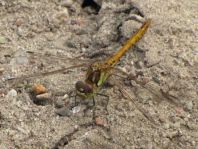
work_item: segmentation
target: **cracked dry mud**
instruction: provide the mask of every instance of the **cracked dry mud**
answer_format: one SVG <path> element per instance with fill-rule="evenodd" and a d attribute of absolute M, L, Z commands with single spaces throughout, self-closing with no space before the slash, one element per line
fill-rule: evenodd
<path fill-rule="evenodd" d="M 164 1 L 146 0 L 142 1 L 136 0 L 121 0 L 109 1 L 95 0 L 96 4 L 88 5 L 81 0 L 74 1 L 70 0 L 57 1 L 53 0 L 35 1 L 28 1 L 24 0 L 12 1 L 0 0 L 0 122 L 0 148 L 71 148 L 75 149 L 100 148 L 115 149 L 128 148 L 182 148 L 195 149 L 198 145 L 198 36 L 197 16 L 198 2 L 194 0 L 189 1 L 181 0 L 170 0 Z M 125 80 L 121 77 L 115 77 L 119 85 L 110 79 L 109 83 L 110 87 L 106 87 L 100 92 L 109 96 L 109 102 L 105 97 L 97 96 L 95 107 L 91 106 L 92 102 L 86 101 L 81 102 L 72 110 L 70 106 L 75 99 L 68 96 L 73 89 L 76 81 L 84 78 L 85 68 L 75 68 L 59 73 L 40 77 L 35 75 L 39 73 L 76 65 L 81 60 L 85 63 L 93 61 L 97 58 L 104 59 L 116 51 L 141 25 L 137 18 L 142 19 L 142 17 L 151 18 L 152 22 L 146 34 L 122 59 L 117 66 L 126 72 L 130 72 L 130 80 Z M 45 95 L 33 96 L 30 87 L 35 83 L 44 85 L 46 89 Z M 4 81 L 10 78 L 33 74 L 34 78 L 11 81 Z M 139 75 L 138 81 L 147 80 L 144 86 L 133 80 L 135 74 Z"/>

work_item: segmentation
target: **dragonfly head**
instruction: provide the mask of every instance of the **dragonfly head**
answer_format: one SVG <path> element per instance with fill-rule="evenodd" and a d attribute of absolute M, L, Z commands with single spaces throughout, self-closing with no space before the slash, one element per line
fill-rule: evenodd
<path fill-rule="evenodd" d="M 77 81 L 75 85 L 76 91 L 77 89 L 77 93 L 83 96 L 89 95 L 93 93 L 93 87 L 90 85 L 82 81 Z"/>

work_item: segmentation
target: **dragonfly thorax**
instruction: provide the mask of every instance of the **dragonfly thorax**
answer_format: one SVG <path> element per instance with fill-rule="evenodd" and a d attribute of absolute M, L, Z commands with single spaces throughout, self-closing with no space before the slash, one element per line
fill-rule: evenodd
<path fill-rule="evenodd" d="M 91 83 L 93 85 L 97 86 L 98 81 L 99 82 L 101 74 L 101 71 L 100 70 L 96 70 L 94 71 L 89 71 L 91 72 L 87 75 L 86 82 Z"/>

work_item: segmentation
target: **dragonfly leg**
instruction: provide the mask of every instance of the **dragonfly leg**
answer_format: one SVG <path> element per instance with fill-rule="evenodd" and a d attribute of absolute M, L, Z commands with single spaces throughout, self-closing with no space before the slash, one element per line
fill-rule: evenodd
<path fill-rule="evenodd" d="M 92 98 L 93 102 L 93 106 L 95 106 L 95 101 L 94 97 Z"/>
<path fill-rule="evenodd" d="M 70 95 L 72 94 L 72 91 L 68 93 L 69 97 L 70 98 L 74 97 L 74 103 L 73 107 L 77 106 L 77 96 L 79 96 L 75 93 L 74 95 Z"/>
<path fill-rule="evenodd" d="M 74 98 L 75 106 L 77 106 L 77 95 L 75 95 L 75 100 Z"/>
<path fill-rule="evenodd" d="M 104 94 L 98 93 L 97 94 L 97 95 L 102 96 L 108 98 L 109 98 L 109 96 Z"/>

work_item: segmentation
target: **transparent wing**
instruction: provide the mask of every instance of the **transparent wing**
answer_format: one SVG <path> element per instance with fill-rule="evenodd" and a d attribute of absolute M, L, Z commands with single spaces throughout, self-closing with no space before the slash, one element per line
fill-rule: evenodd
<path fill-rule="evenodd" d="M 165 100 L 172 104 L 177 105 L 179 104 L 177 98 L 169 95 L 163 91 L 159 85 L 155 83 L 154 82 L 152 79 L 147 79 L 143 77 L 138 78 L 138 76 L 134 76 L 134 74 L 132 75 L 126 72 L 119 68 L 113 68 L 113 74 L 111 75 L 117 76 L 123 80 L 125 81 L 122 85 L 122 86 L 126 86 L 127 85 L 134 88 L 134 92 L 136 97 L 140 99 L 141 101 L 146 103 L 149 102 L 150 99 L 154 100 L 156 103 L 159 103 Z M 116 85 L 118 85 L 117 83 Z"/>
<path fill-rule="evenodd" d="M 9 59 L 7 63 L 2 66 L 1 66 L 4 70 L 0 77 L 5 86 L 13 87 L 20 86 L 26 81 L 27 83 L 33 82 L 31 83 L 39 82 L 47 84 L 51 84 L 49 86 L 53 87 L 53 85 L 59 86 L 60 85 L 64 86 L 66 83 L 69 84 L 74 84 L 75 79 L 73 78 L 77 78 L 76 75 L 79 78 L 83 76 L 84 72 L 80 70 L 84 67 L 87 67 L 90 61 L 88 59 L 86 60 L 81 58 L 81 56 L 77 56 L 74 58 L 72 58 L 66 55 L 60 55 L 56 56 L 48 53 L 38 53 L 27 51 L 18 51 L 9 56 L 7 59 Z"/>
<path fill-rule="evenodd" d="M 129 84 L 123 81 L 123 79 L 118 79 L 119 78 L 113 79 L 118 76 L 116 75 L 117 76 L 112 76 L 114 84 L 115 85 L 117 86 L 119 90 L 126 99 L 132 102 L 135 107 L 141 114 L 149 123 L 152 127 L 159 129 L 162 131 L 166 132 L 166 131 L 162 126 L 162 124 L 167 122 L 168 121 L 167 117 L 169 117 L 166 115 L 169 115 L 167 111 L 172 110 L 170 111 L 181 109 L 177 107 L 182 107 L 182 105 L 177 98 L 165 92 L 161 89 L 162 87 L 151 80 L 145 84 L 143 81 L 143 83 L 138 80 L 134 80 Z M 118 74 L 122 73 L 122 74 L 121 78 L 123 78 L 125 74 L 125 78 L 128 77 L 127 73 L 118 70 L 117 68 L 116 74 Z M 137 85 L 134 84 L 136 83 Z M 162 103 L 164 104 L 159 104 Z"/>
<path fill-rule="evenodd" d="M 42 73 L 44 73 L 43 75 L 59 73 L 64 71 L 64 69 L 70 69 L 74 68 L 75 64 L 77 67 L 82 66 L 93 63 L 95 61 L 97 61 L 97 57 L 99 57 L 106 54 L 104 51 L 100 51 L 96 53 L 88 54 L 81 54 L 77 56 L 75 54 L 75 57 L 70 55 L 64 55 L 64 53 L 56 53 L 56 55 L 53 54 L 48 52 L 39 52 L 23 51 L 19 51 L 14 53 L 10 56 L 10 60 L 7 64 L 3 66 L 7 73 L 4 74 L 5 80 L 8 80 L 16 78 L 20 78 L 22 75 L 22 78 L 29 78 L 27 77 L 32 78 L 35 74 L 35 77 L 42 76 Z M 49 72 L 49 73 L 46 72 L 50 71 Z"/>
<path fill-rule="evenodd" d="M 131 88 L 130 88 L 125 85 L 124 84 L 122 81 L 120 81 L 113 76 L 112 77 L 111 79 L 114 81 L 115 85 L 116 85 L 123 96 L 123 97 L 132 102 L 135 107 L 142 115 L 153 127 L 158 128 L 159 128 L 158 125 L 155 120 L 153 116 L 149 111 L 148 108 L 145 107 L 144 104 L 142 104 L 138 101 L 137 96 L 133 93 L 135 92 L 131 92 Z"/>
<path fill-rule="evenodd" d="M 8 63 L 3 66 L 1 66 L 4 70 L 0 77 L 1 77 L 2 83 L 3 82 L 9 86 L 13 87 L 20 86 L 26 81 L 29 85 L 30 82 L 31 84 L 37 82 L 46 83 L 47 82 L 51 88 L 55 86 L 56 87 L 61 86 L 58 88 L 64 88 L 63 85 L 69 84 L 73 86 L 74 87 L 75 82 L 80 79 L 84 79 L 85 71 L 88 66 L 95 61 L 97 61 L 98 56 L 100 59 L 102 55 L 107 55 L 104 51 L 100 51 L 95 53 L 89 54 L 82 54 L 73 56 L 62 53 L 53 54 L 48 52 L 39 52 L 23 51 L 19 51 L 14 53 L 7 58 L 9 58 Z"/>
<path fill-rule="evenodd" d="M 37 76 L 37 74 L 41 74 L 42 72 L 53 71 L 60 69 L 67 68 L 66 63 L 68 66 L 72 64 L 74 65 L 77 64 L 72 58 L 68 57 L 65 56 L 65 57 L 56 56 L 45 53 L 35 53 L 27 51 L 19 51 L 14 53 L 12 54 L 14 55 L 10 56 L 9 61 L 8 63 L 4 65 L 5 72 L 4 73 L 5 80 L 13 79 L 15 78 L 19 78 L 22 76 L 29 76 L 33 77 L 33 75 Z"/>

